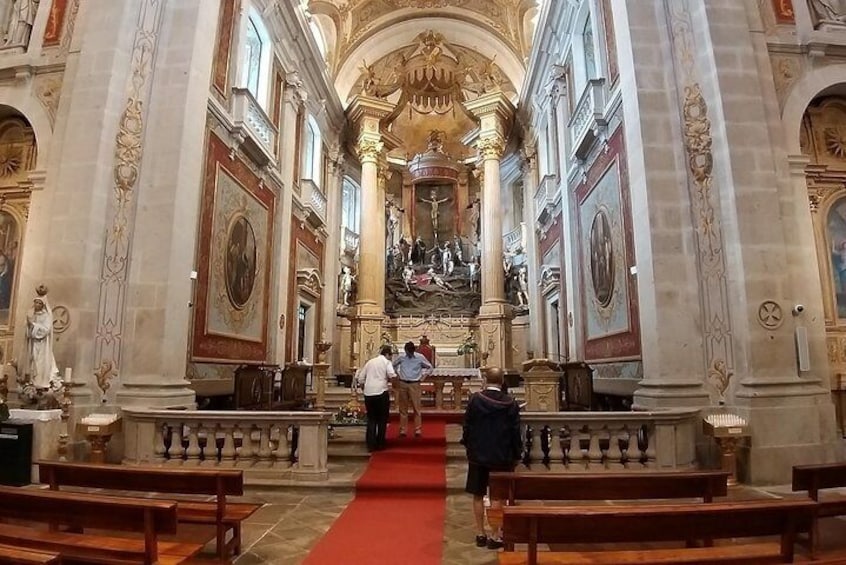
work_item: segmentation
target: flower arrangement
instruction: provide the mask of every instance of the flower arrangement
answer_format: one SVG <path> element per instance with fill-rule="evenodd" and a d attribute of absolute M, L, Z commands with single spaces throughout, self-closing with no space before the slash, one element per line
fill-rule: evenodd
<path fill-rule="evenodd" d="M 463 355 L 475 353 L 478 349 L 478 344 L 475 339 L 472 333 L 470 333 L 457 348 L 457 355 Z"/>
<path fill-rule="evenodd" d="M 357 399 L 352 399 L 340 408 L 338 412 L 334 414 L 333 422 L 337 424 L 366 424 L 366 413 L 365 409 Z"/>

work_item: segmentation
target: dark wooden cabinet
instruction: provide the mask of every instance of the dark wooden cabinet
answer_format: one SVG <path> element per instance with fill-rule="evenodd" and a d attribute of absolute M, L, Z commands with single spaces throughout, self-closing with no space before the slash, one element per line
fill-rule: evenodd
<path fill-rule="evenodd" d="M 307 381 L 311 371 L 311 365 L 288 364 L 284 369 L 277 365 L 243 365 L 236 370 L 234 376 L 235 408 L 241 410 L 294 410 L 306 408 L 306 389 Z"/>

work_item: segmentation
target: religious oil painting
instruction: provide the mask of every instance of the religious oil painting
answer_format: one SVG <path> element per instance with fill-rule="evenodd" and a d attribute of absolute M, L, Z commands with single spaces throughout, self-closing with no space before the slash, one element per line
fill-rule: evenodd
<path fill-rule="evenodd" d="M 263 307 L 266 291 L 265 285 L 267 261 L 268 210 L 251 192 L 243 187 L 224 167 L 217 167 L 212 235 L 209 304 L 207 315 L 207 331 L 212 334 L 259 342 L 263 339 Z"/>
<path fill-rule="evenodd" d="M 591 226 L 589 240 L 590 266 L 591 281 L 594 293 L 599 304 L 603 307 L 607 307 L 611 301 L 614 285 L 614 265 L 613 261 L 614 253 L 611 237 L 611 229 L 607 211 L 601 207 L 595 215 Z"/>
<path fill-rule="evenodd" d="M 0 214 L 0 326 L 9 326 L 11 309 L 13 302 L 13 294 L 19 243 L 20 239 L 20 230 L 19 225 L 15 218 L 7 212 L 3 211 Z"/>
<path fill-rule="evenodd" d="M 224 265 L 226 288 L 231 305 L 239 310 L 244 308 L 252 294 L 255 286 L 257 257 L 255 232 L 249 220 L 244 215 L 236 215 L 229 227 L 227 239 L 227 252 Z"/>
<path fill-rule="evenodd" d="M 831 248 L 832 286 L 835 298 L 837 317 L 842 319 L 846 317 L 846 198 L 842 198 L 833 205 L 829 212 L 827 226 L 828 236 Z"/>
<path fill-rule="evenodd" d="M 579 215 L 582 240 L 581 248 L 583 285 L 586 301 L 586 326 L 588 339 L 595 339 L 629 331 L 630 325 L 624 246 L 624 240 L 619 172 L 618 162 L 614 161 L 607 169 L 581 203 Z"/>

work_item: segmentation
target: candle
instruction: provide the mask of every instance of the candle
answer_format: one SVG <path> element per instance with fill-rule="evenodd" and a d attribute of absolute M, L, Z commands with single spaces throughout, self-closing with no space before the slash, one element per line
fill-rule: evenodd
<path fill-rule="evenodd" d="M 70 382 L 71 380 L 72 372 L 72 368 L 68 367 L 66 367 L 64 377 L 64 381 L 66 382 Z"/>

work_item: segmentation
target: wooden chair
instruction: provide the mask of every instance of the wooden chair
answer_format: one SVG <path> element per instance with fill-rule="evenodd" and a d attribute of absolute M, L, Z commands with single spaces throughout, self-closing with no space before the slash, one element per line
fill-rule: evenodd
<path fill-rule="evenodd" d="M 215 525 L 218 556 L 223 559 L 241 552 L 241 523 L 263 505 L 259 504 L 227 502 L 227 496 L 243 496 L 243 474 L 241 470 L 223 469 L 195 469 L 116 465 L 100 465 L 39 461 L 39 481 L 50 486 L 50 490 L 58 490 L 62 487 L 74 487 L 97 488 L 113 491 L 133 491 L 191 495 L 211 495 L 213 500 L 179 500 L 177 508 L 178 522 Z M 229 530 L 233 532 L 232 538 L 227 544 L 226 537 Z"/>

